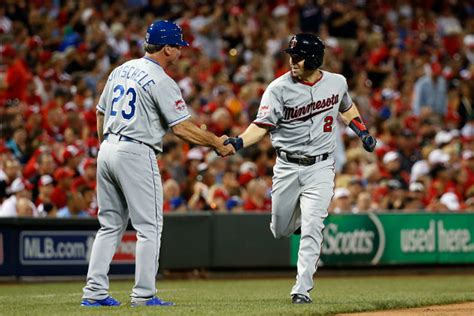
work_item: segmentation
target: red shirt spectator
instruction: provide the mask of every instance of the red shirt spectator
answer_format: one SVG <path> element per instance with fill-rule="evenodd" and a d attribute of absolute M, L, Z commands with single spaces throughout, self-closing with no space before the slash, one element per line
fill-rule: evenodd
<path fill-rule="evenodd" d="M 28 96 L 27 91 L 28 82 L 32 79 L 32 75 L 28 69 L 26 63 L 22 60 L 18 58 L 14 59 L 16 52 L 14 48 L 6 44 L 1 54 L 5 60 L 7 64 L 11 59 L 11 63 L 8 67 L 6 73 L 6 80 L 7 86 L 6 95 L 6 99 L 17 99 L 21 101 L 26 101 Z"/>
<path fill-rule="evenodd" d="M 466 174 L 467 179 L 463 186 L 464 186 L 465 192 L 467 192 L 469 188 L 473 187 L 474 185 L 474 152 L 470 150 L 467 150 L 462 153 L 463 165 L 464 165 L 461 172 Z"/>
<path fill-rule="evenodd" d="M 72 191 L 76 191 L 80 189 L 80 187 L 86 187 L 95 190 L 96 186 L 96 173 L 97 167 L 96 160 L 92 158 L 87 158 L 84 163 L 83 165 L 84 173 L 82 176 L 75 178 L 72 184 Z"/>
<path fill-rule="evenodd" d="M 57 183 L 51 195 L 51 200 L 55 206 L 59 209 L 67 205 L 68 199 L 68 193 L 71 189 L 71 184 L 74 176 L 74 172 L 68 168 L 63 167 L 58 169 L 54 172 L 54 178 Z"/>
<path fill-rule="evenodd" d="M 267 194 L 267 187 L 265 181 L 257 178 L 250 181 L 247 186 L 247 196 L 244 201 L 243 208 L 246 211 L 271 211 L 271 200 Z"/>
<path fill-rule="evenodd" d="M 263 199 L 263 203 L 256 204 L 255 200 L 251 198 L 247 198 L 246 200 L 245 198 L 243 209 L 248 212 L 263 211 L 268 212 L 266 211 L 271 211 L 271 200 L 267 199 Z"/>

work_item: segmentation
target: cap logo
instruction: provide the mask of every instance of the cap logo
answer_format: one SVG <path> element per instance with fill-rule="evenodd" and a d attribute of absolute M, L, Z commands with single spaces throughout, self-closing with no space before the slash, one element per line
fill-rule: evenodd
<path fill-rule="evenodd" d="M 292 50 L 295 46 L 296 46 L 297 42 L 295 35 L 290 41 L 289 46 Z"/>

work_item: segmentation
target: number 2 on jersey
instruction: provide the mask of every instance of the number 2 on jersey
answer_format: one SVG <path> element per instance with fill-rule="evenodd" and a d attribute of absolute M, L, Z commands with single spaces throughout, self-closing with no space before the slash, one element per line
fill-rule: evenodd
<path fill-rule="evenodd" d="M 332 131 L 333 117 L 334 116 L 329 115 L 324 118 L 324 120 L 323 131 L 326 132 L 330 132 Z"/>
<path fill-rule="evenodd" d="M 118 92 L 119 94 L 115 97 L 113 98 L 111 108 L 110 115 L 112 116 L 116 116 L 118 112 L 114 110 L 114 105 L 121 100 L 124 95 L 130 96 L 130 101 L 129 99 L 128 105 L 130 108 L 130 110 L 128 114 L 125 110 L 120 111 L 123 118 L 128 120 L 132 118 L 134 116 L 136 107 L 135 105 L 136 99 L 136 93 L 135 89 L 131 87 L 128 89 L 126 93 L 125 94 L 125 89 L 123 85 L 117 85 L 113 90 L 114 94 Z"/>

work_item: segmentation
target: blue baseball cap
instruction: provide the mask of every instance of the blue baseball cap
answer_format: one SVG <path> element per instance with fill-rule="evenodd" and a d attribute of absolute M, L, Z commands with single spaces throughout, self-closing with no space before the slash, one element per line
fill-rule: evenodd
<path fill-rule="evenodd" d="M 170 21 L 164 20 L 157 20 L 152 23 L 148 28 L 145 38 L 145 42 L 152 45 L 165 45 L 186 46 L 190 46 L 187 42 L 183 40 L 183 36 L 181 27 L 174 23 Z"/>

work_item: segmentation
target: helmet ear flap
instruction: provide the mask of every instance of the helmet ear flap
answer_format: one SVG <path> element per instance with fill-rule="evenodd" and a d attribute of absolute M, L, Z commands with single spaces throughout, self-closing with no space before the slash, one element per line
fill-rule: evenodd
<path fill-rule="evenodd" d="M 310 58 L 306 58 L 304 64 L 305 69 L 308 70 L 315 70 L 319 68 L 322 64 L 322 57 L 316 56 L 318 57 Z"/>
<path fill-rule="evenodd" d="M 315 70 L 320 67 L 317 64 L 315 59 L 311 59 L 307 58 L 304 62 L 304 68 L 307 70 Z"/>

